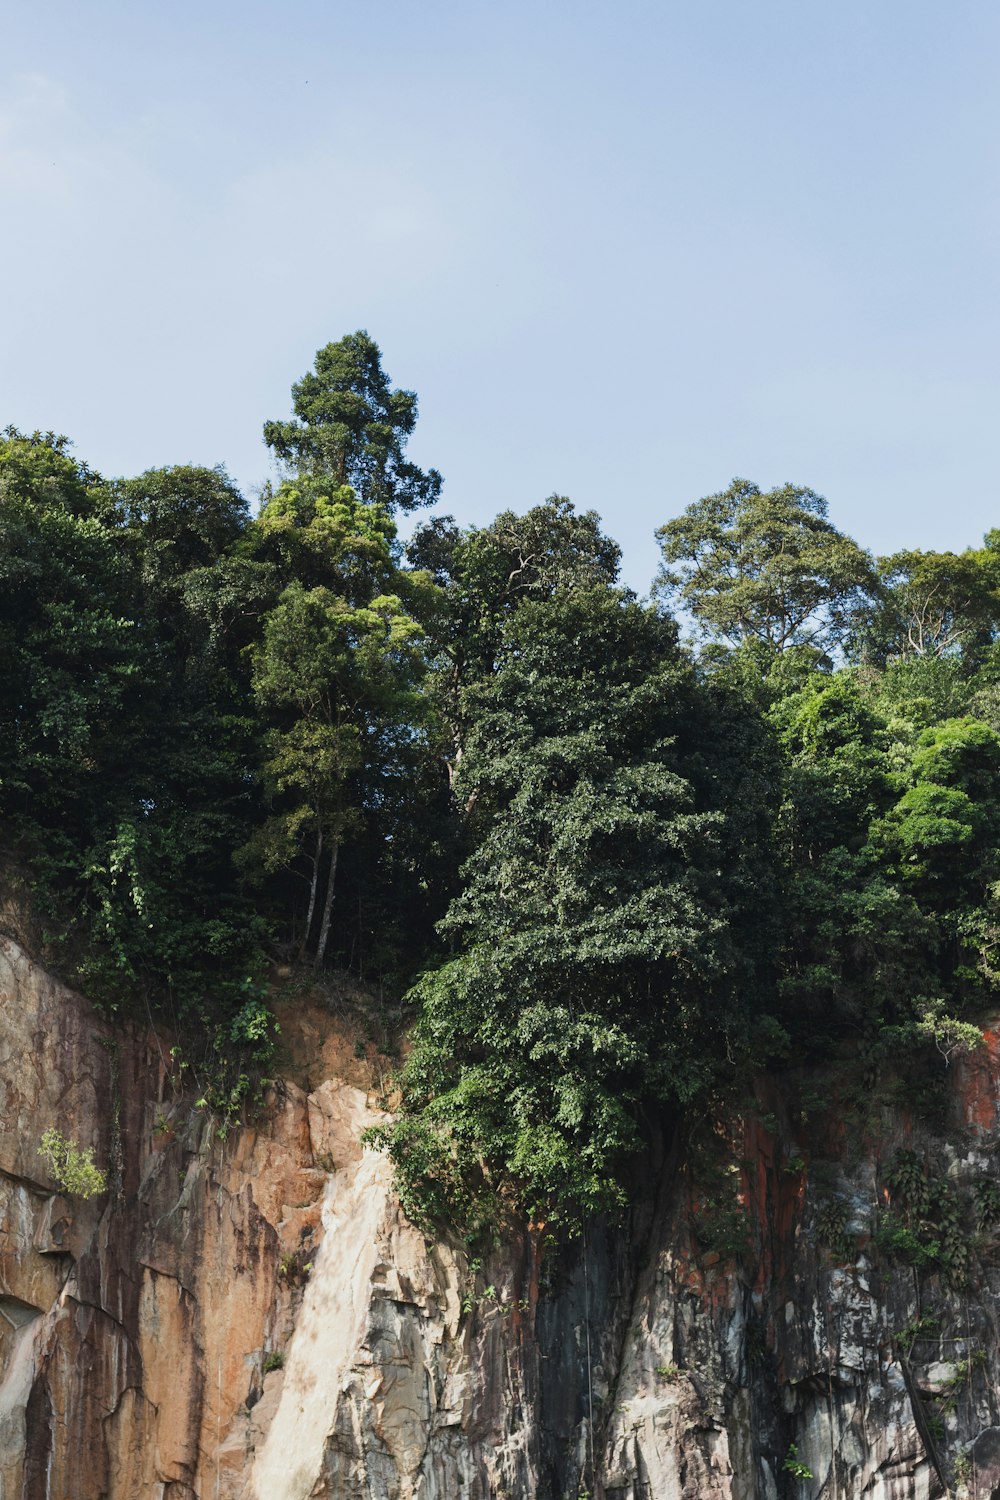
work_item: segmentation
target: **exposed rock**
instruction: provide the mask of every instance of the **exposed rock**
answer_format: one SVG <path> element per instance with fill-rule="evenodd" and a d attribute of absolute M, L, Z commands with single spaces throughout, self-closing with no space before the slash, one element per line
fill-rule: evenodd
<path fill-rule="evenodd" d="M 354 1046 L 303 1002 L 293 1029 L 309 1046 L 258 1122 L 219 1140 L 211 1120 L 174 1091 L 167 1057 L 151 1031 L 112 1032 L 81 999 L 47 975 L 11 940 L 0 940 L 0 1500 L 578 1500 L 777 1500 L 781 1497 L 895 1500 L 1000 1496 L 1000 1271 L 988 1225 L 973 1248 L 970 1292 L 881 1252 L 871 1238 L 885 1209 L 885 1164 L 899 1144 L 917 1145 L 956 1194 L 998 1178 L 998 1038 L 950 1075 L 955 1119 L 948 1131 L 921 1135 L 900 1110 L 853 1136 L 829 1119 L 822 1141 L 766 1091 L 727 1143 L 747 1246 L 738 1258 L 724 1235 L 696 1235 L 704 1205 L 689 1168 L 670 1152 L 651 1155 L 628 1225 L 590 1227 L 584 1237 L 558 1250 L 533 1226 L 473 1269 L 459 1245 L 431 1245 L 401 1214 L 385 1159 L 360 1147 L 360 1131 L 378 1118 Z M 110 1191 L 89 1203 L 60 1194 L 37 1150 L 48 1127 L 95 1151 L 112 1176 Z M 810 1143 L 823 1146 L 824 1174 L 806 1164 Z"/>

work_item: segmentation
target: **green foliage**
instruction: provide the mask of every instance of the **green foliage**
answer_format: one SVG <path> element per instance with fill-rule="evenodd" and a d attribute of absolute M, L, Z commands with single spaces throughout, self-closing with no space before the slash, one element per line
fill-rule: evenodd
<path fill-rule="evenodd" d="M 945 1013 L 945 1001 L 934 1000 L 917 1010 L 916 1033 L 932 1042 L 947 1064 L 954 1056 L 971 1052 L 983 1045 L 983 1036 L 978 1026 L 968 1022 L 963 1022 Z"/>
<path fill-rule="evenodd" d="M 545 603 L 557 592 L 583 591 L 615 585 L 621 549 L 601 532 L 599 517 L 593 512 L 577 513 L 569 499 L 554 495 L 522 516 L 503 511 L 490 526 L 462 531 L 450 517 L 437 517 L 416 530 L 406 551 L 412 564 L 432 578 L 437 588 L 424 594 L 422 619 L 428 635 L 434 669 L 430 682 L 436 713 L 439 750 L 453 789 L 468 737 L 479 715 L 478 694 L 494 675 L 501 661 L 504 629 L 516 611 L 525 603 Z"/>
<path fill-rule="evenodd" d="M 223 1140 L 235 1123 L 249 1111 L 259 1107 L 272 1080 L 269 1076 L 280 1028 L 268 1004 L 266 986 L 248 976 L 239 986 L 234 986 L 229 1013 L 213 1016 L 204 1010 L 200 1034 L 192 1030 L 183 1061 L 181 1047 L 174 1048 L 175 1061 L 197 1089 L 196 1108 L 209 1110 L 214 1117 L 216 1135 Z"/>
<path fill-rule="evenodd" d="M 897 1330 L 894 1336 L 909 1358 L 916 1343 L 927 1340 L 936 1341 L 940 1333 L 940 1321 L 935 1315 L 923 1315 Z"/>
<path fill-rule="evenodd" d="M 747 480 L 735 479 L 726 491 L 701 499 L 658 531 L 665 564 L 657 583 L 663 598 L 679 601 L 693 615 L 704 633 L 735 645 L 755 641 L 778 653 L 801 645 L 827 655 L 847 640 L 859 615 L 870 606 L 880 591 L 871 559 L 828 521 L 826 500 L 808 489 L 788 485 L 765 493 Z"/>
<path fill-rule="evenodd" d="M 331 474 L 337 485 L 350 485 L 364 502 L 406 510 L 433 503 L 439 497 L 442 481 L 436 470 L 423 471 L 405 459 L 404 450 L 417 418 L 417 397 L 413 391 L 391 389 L 388 376 L 382 370 L 380 349 L 363 329 L 319 350 L 313 368 L 292 389 L 295 420 L 265 422 L 264 437 L 277 455 L 303 473 L 318 472 Z"/>
<path fill-rule="evenodd" d="M 954 1058 L 981 1044 L 978 1022 L 1000 990 L 1000 536 L 962 554 L 899 551 L 878 566 L 830 521 L 822 497 L 790 484 L 766 493 L 741 479 L 665 524 L 659 596 L 686 609 L 702 635 L 699 651 L 683 647 L 670 616 L 617 587 L 620 552 L 595 515 L 559 496 L 470 530 L 438 516 L 400 545 L 393 516 L 438 498 L 441 477 L 406 460 L 417 397 L 392 388 L 373 340 L 359 332 L 325 347 L 293 393 L 294 417 L 264 429 L 287 477 L 266 489 L 256 518 L 223 469 L 181 465 L 105 482 L 50 433 L 0 435 L 0 840 L 7 865 L 25 872 L 45 953 L 109 1010 L 157 1011 L 171 1022 L 200 1099 L 223 1131 L 266 1086 L 276 1037 L 262 982 L 267 956 L 349 965 L 397 1020 L 404 994 L 414 1020 L 398 1119 L 370 1134 L 391 1156 L 407 1211 L 423 1224 L 455 1216 L 477 1233 L 525 1212 L 570 1229 L 622 1205 L 651 1132 L 690 1124 L 713 1096 L 767 1063 L 856 1057 L 855 1093 L 870 1107 L 889 1068 L 913 1110 L 930 1107 Z M 992 1183 L 970 1202 L 902 1158 L 891 1167 L 893 1204 L 876 1231 L 882 1250 L 962 1283 L 971 1231 L 997 1220 Z M 740 1254 L 747 1224 L 729 1181 L 704 1173 L 695 1228 L 703 1250 Z M 837 1257 L 852 1252 L 833 1188 L 817 1216 L 818 1237 Z"/>
<path fill-rule="evenodd" d="M 250 1060 L 261 1064 L 271 1058 L 273 1037 L 278 1030 L 278 1024 L 267 1003 L 266 994 L 263 989 L 248 980 L 244 987 L 246 998 L 243 1004 L 229 1022 L 228 1031 L 229 1040 L 244 1052 Z"/>
<path fill-rule="evenodd" d="M 991 640 L 1000 617 L 1000 555 L 986 547 L 957 554 L 905 550 L 879 560 L 878 571 L 883 586 L 882 605 L 863 631 L 865 649 L 881 659 L 910 657 L 939 659 L 963 653 L 980 656 Z"/>
<path fill-rule="evenodd" d="M 20 433 L 16 428 L 9 426 L 0 433 L 0 491 L 6 503 L 38 507 L 47 512 L 55 511 L 81 519 L 93 515 L 100 480 L 96 473 L 70 456 L 70 442 L 65 436 L 37 431 L 30 435 Z"/>
<path fill-rule="evenodd" d="M 882 1215 L 873 1239 L 885 1254 L 901 1259 L 917 1268 L 938 1270 L 948 1285 L 959 1288 L 967 1284 L 971 1261 L 966 1203 L 947 1182 L 933 1179 L 914 1152 L 900 1149 L 895 1155 L 885 1178 L 895 1201 L 902 1205 L 902 1213 L 894 1208 Z"/>
<path fill-rule="evenodd" d="M 933 1266 L 938 1258 L 939 1243 L 935 1240 L 926 1241 L 914 1230 L 892 1213 L 887 1213 L 882 1218 L 874 1236 L 874 1242 L 885 1254 L 902 1260 L 911 1265 L 921 1268 Z"/>
<path fill-rule="evenodd" d="M 360 826 L 371 785 L 368 757 L 376 753 L 375 776 L 386 780 L 395 743 L 411 743 L 422 711 L 417 688 L 422 671 L 421 630 L 396 593 L 383 592 L 395 578 L 392 544 L 395 532 L 381 507 L 361 505 L 346 486 L 330 496 L 312 491 L 306 505 L 298 489 L 283 489 L 268 504 L 259 522 L 264 533 L 274 529 L 300 537 L 311 569 L 321 561 L 332 586 L 290 582 L 264 620 L 262 636 L 253 653 L 255 698 L 271 723 L 263 738 L 267 753 L 262 768 L 272 810 L 241 852 L 243 868 L 265 874 L 307 864 L 309 896 L 298 948 L 304 956 L 316 923 L 315 962 L 322 965 L 329 942 L 340 850 L 346 835 Z"/>
<path fill-rule="evenodd" d="M 810 1480 L 814 1477 L 813 1473 L 806 1464 L 799 1460 L 797 1445 L 791 1443 L 781 1468 L 795 1478 L 801 1480 Z"/>
<path fill-rule="evenodd" d="M 94 1164 L 94 1152 L 92 1147 L 81 1148 L 54 1127 L 46 1130 L 42 1136 L 38 1153 L 43 1159 L 50 1174 L 64 1192 L 87 1199 L 107 1191 L 107 1175 Z"/>
<path fill-rule="evenodd" d="M 895 1155 L 886 1176 L 887 1186 L 905 1200 L 909 1209 L 919 1217 L 925 1217 L 930 1211 L 932 1199 L 930 1183 L 925 1168 L 914 1151 L 900 1149 Z"/>
<path fill-rule="evenodd" d="M 976 1226 L 980 1231 L 989 1228 L 1000 1222 L 1000 1184 L 990 1179 L 984 1179 L 977 1183 L 974 1190 L 974 1206 Z"/>
<path fill-rule="evenodd" d="M 180 1011 L 200 1004 L 207 985 L 225 995 L 231 973 L 255 964 L 264 924 L 238 893 L 230 853 L 250 813 L 244 748 L 238 727 L 221 719 L 230 702 L 228 677 L 208 670 L 201 628 L 186 612 L 180 552 L 168 568 L 145 567 L 146 553 L 162 560 L 170 526 L 162 517 L 156 544 L 141 542 L 135 515 L 120 515 L 93 474 L 69 460 L 62 440 L 25 439 L 8 432 L 0 455 L 0 642 L 7 667 L 0 693 L 0 809 L 7 846 L 33 870 L 38 912 L 52 944 L 94 997 L 113 1007 L 137 989 L 159 986 Z M 225 481 L 212 471 L 183 470 L 143 478 L 142 489 L 170 496 L 175 513 L 185 509 L 179 492 L 208 473 L 213 491 Z M 226 502 L 238 522 L 241 503 L 229 487 Z M 216 701 L 203 700 L 210 683 Z"/>
<path fill-rule="evenodd" d="M 227 1059 L 206 1064 L 205 1094 L 231 1112 L 233 1090 L 254 1091 L 242 1064 L 233 1080 L 229 1023 L 242 1007 L 241 976 L 260 973 L 265 946 L 291 917 L 302 947 L 310 936 L 296 887 L 315 878 L 322 898 L 332 896 L 336 857 L 352 833 L 373 843 L 381 869 L 362 881 L 349 848 L 346 899 L 358 925 L 380 926 L 391 948 L 407 897 L 419 889 L 407 819 L 415 798 L 405 779 L 421 777 L 419 631 L 408 611 L 421 592 L 420 575 L 401 572 L 389 506 L 412 501 L 420 476 L 400 456 L 417 411 L 412 393 L 393 393 L 370 366 L 371 404 L 345 463 L 365 480 L 367 505 L 312 464 L 270 497 L 257 521 L 223 470 L 178 466 L 107 483 L 70 457 L 65 439 L 7 431 L 0 443 L 0 642 L 6 665 L 0 689 L 0 809 L 5 851 L 31 871 L 37 916 L 51 955 L 107 1009 L 126 1007 L 142 996 L 199 1041 L 193 1052 Z M 311 943 L 320 961 L 327 945 L 353 950 L 361 933 L 329 935 L 327 902 L 318 898 Z M 398 430 L 378 436 L 380 378 Z M 385 919 L 379 884 L 392 882 L 398 907 Z M 320 870 L 310 870 L 319 833 L 325 839 Z"/>
<path fill-rule="evenodd" d="M 996 943 L 995 868 L 999 841 L 991 793 L 998 774 L 997 739 L 991 727 L 965 717 L 922 728 L 892 725 L 883 715 L 887 703 L 864 675 L 844 669 L 836 674 L 818 674 L 806 686 L 776 700 L 768 713 L 783 752 L 783 797 L 775 827 L 787 882 L 784 907 L 786 939 L 779 980 L 780 1016 L 813 1014 L 820 1023 L 810 1045 L 825 1048 L 843 1028 L 867 1031 L 899 1050 L 933 1044 L 945 1059 L 978 1044 L 978 1029 L 961 1014 L 992 985 L 991 956 Z"/>
<path fill-rule="evenodd" d="M 818 1208 L 816 1220 L 816 1230 L 818 1239 L 826 1246 L 834 1260 L 846 1261 L 854 1259 L 854 1245 L 847 1231 L 849 1217 L 847 1207 L 841 1199 L 835 1197 L 825 1200 Z"/>
<path fill-rule="evenodd" d="M 248 521 L 248 505 L 222 467 L 211 469 L 189 466 L 176 466 L 147 472 L 134 480 L 119 480 L 99 490 L 96 496 L 97 511 L 105 525 L 122 533 L 140 560 L 143 575 L 154 587 L 181 580 L 198 568 L 211 568 L 239 539 Z"/>
<path fill-rule="evenodd" d="M 642 1101 L 682 1101 L 695 1094 L 712 1069 L 704 1040 L 725 1035 L 728 953 L 713 854 L 718 816 L 698 809 L 675 745 L 694 689 L 668 622 L 612 590 L 557 592 L 550 601 L 526 602 L 510 617 L 493 677 L 477 691 L 476 722 L 461 769 L 461 791 L 475 794 L 485 830 L 463 870 L 464 887 L 441 927 L 459 951 L 423 976 L 413 995 L 421 1010 L 403 1080 L 406 1133 L 419 1121 L 423 1143 L 434 1142 L 433 1182 L 446 1182 L 465 1164 L 479 1163 L 482 1183 L 542 1218 L 610 1207 L 622 1200 L 621 1162 L 637 1148 Z M 402 1136 L 394 1156 L 410 1193 L 424 1168 L 402 1149 Z"/>

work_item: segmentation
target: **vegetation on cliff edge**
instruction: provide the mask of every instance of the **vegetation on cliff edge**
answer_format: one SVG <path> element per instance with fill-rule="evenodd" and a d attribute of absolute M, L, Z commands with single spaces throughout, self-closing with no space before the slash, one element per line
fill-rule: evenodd
<path fill-rule="evenodd" d="M 30 871 L 36 920 L 49 956 L 109 1010 L 155 1010 L 213 1055 L 218 1098 L 236 1108 L 273 1044 L 261 979 L 269 955 L 346 968 L 408 1004 L 413 1023 L 397 1121 L 375 1135 L 394 1160 L 405 1202 L 417 1217 L 490 1218 L 497 1206 L 565 1222 L 621 1202 L 629 1165 L 658 1117 L 679 1115 L 714 1086 L 773 1058 L 822 1059 L 849 1046 L 947 1063 L 996 994 L 1000 962 L 1000 532 L 959 555 L 906 550 L 875 560 L 833 526 L 824 499 L 799 485 L 768 491 L 739 479 L 662 526 L 663 568 L 649 603 L 619 585 L 619 552 L 595 515 L 558 496 L 475 529 L 435 515 L 401 545 L 395 515 L 438 500 L 442 477 L 406 459 L 418 400 L 390 384 L 374 341 L 360 332 L 326 347 L 293 393 L 294 418 L 264 426 L 282 470 L 253 515 L 224 470 L 181 465 L 108 481 L 77 460 L 64 437 L 7 430 L 0 441 L 0 809 L 7 866 Z"/>

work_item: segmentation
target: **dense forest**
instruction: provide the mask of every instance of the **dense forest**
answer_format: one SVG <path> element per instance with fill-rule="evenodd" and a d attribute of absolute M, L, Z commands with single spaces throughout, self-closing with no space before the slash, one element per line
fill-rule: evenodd
<path fill-rule="evenodd" d="M 344 970 L 401 1005 L 410 1029 L 396 1122 L 379 1133 L 413 1213 L 477 1221 L 504 1206 L 566 1224 L 619 1202 L 651 1120 L 675 1117 L 763 1066 L 854 1056 L 860 1069 L 903 1060 L 918 1090 L 973 1041 L 1000 974 L 1000 530 L 961 554 L 904 550 L 876 560 L 835 527 L 819 494 L 791 484 L 767 492 L 741 478 L 661 525 L 662 569 L 645 601 L 619 583 L 619 551 L 595 515 L 558 496 L 475 529 L 436 515 L 400 543 L 397 517 L 438 501 L 443 480 L 405 457 L 418 412 L 415 393 L 391 387 L 377 345 L 362 331 L 325 347 L 292 393 L 294 415 L 263 429 L 283 477 L 265 489 L 255 515 L 222 468 L 173 467 L 107 480 L 76 459 L 66 438 L 7 429 L 0 439 L 0 813 L 7 884 L 26 894 L 45 955 L 108 1012 L 161 1018 L 202 1070 L 206 1100 L 224 1116 L 248 1101 L 276 1045 L 266 982 L 269 964 Z"/>

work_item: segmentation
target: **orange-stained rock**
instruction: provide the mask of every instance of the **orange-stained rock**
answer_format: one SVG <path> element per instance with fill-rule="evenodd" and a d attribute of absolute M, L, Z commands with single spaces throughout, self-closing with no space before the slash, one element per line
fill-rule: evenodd
<path fill-rule="evenodd" d="M 1000 1023 L 992 1023 L 983 1028 L 983 1046 L 959 1057 L 954 1062 L 955 1088 L 964 1124 L 980 1133 L 988 1133 L 996 1129 L 1000 1107 Z"/>

